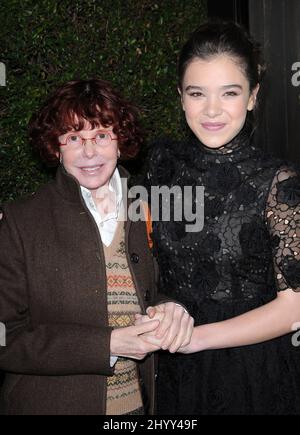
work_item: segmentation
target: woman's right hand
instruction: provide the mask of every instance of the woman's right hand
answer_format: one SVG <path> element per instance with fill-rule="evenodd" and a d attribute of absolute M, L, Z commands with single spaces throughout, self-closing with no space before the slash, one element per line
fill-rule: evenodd
<path fill-rule="evenodd" d="M 142 360 L 147 354 L 161 349 L 160 345 L 155 345 L 146 342 L 139 336 L 143 334 L 152 332 L 156 330 L 160 323 L 159 320 L 153 320 L 143 323 L 137 326 L 131 326 L 122 328 L 114 329 L 111 334 L 111 341 L 110 346 L 111 356 L 120 356 L 133 359 Z"/>

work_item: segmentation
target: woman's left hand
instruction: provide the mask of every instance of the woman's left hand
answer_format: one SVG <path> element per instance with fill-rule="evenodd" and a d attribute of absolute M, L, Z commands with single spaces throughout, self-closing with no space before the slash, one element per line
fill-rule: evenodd
<path fill-rule="evenodd" d="M 160 319 L 160 324 L 155 333 L 144 334 L 142 338 L 153 344 L 159 344 L 163 350 L 168 350 L 172 353 L 176 353 L 179 348 L 183 348 L 189 344 L 193 332 L 194 320 L 186 311 L 182 306 L 172 302 L 168 302 L 152 307 L 148 307 L 147 311 L 147 316 L 136 315 L 136 325 L 153 319 Z"/>

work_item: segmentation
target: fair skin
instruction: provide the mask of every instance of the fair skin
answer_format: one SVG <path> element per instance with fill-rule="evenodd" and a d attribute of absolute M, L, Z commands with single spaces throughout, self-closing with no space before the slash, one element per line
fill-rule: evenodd
<path fill-rule="evenodd" d="M 105 147 L 99 148 L 93 144 L 92 140 L 87 140 L 81 148 L 75 149 L 71 149 L 67 146 L 60 146 L 60 156 L 66 171 L 74 176 L 78 181 L 80 185 L 90 190 L 94 200 L 96 200 L 98 190 L 108 185 L 117 164 L 118 152 L 118 141 L 116 140 L 111 141 L 110 145 Z M 74 132 L 74 135 L 79 134 L 85 139 L 93 138 L 99 130 L 104 131 L 108 131 L 112 136 L 112 138 L 117 139 L 111 128 L 105 128 L 100 125 L 92 130 L 87 122 L 84 130 Z M 59 137 L 60 143 L 64 143 L 70 132 L 67 133 Z"/>
<path fill-rule="evenodd" d="M 111 206 L 111 198 L 102 192 L 110 192 L 108 189 L 109 182 L 117 166 L 118 153 L 118 140 L 113 140 L 108 146 L 100 147 L 94 144 L 91 139 L 100 131 L 108 131 L 112 136 L 112 138 L 116 138 L 111 128 L 106 128 L 100 125 L 96 128 L 92 129 L 90 124 L 86 122 L 82 131 L 70 131 L 60 136 L 58 141 L 62 144 L 65 144 L 70 133 L 74 133 L 72 140 L 76 141 L 76 135 L 79 134 L 82 138 L 87 139 L 84 145 L 80 147 L 72 147 L 65 145 L 60 145 L 60 152 L 58 156 L 66 171 L 75 177 L 80 185 L 90 190 L 91 193 L 100 214 L 107 212 Z M 156 319 L 146 324 L 127 327 L 113 330 L 111 336 L 111 355 L 120 356 L 141 360 L 148 354 L 155 351 L 161 349 L 161 345 L 171 344 L 177 339 L 178 345 L 188 345 L 192 334 L 192 328 L 186 329 L 186 322 L 179 321 L 185 312 L 183 307 L 171 302 L 157 305 L 155 308 L 161 315 L 160 320 Z M 142 335 L 150 333 L 154 334 L 159 332 L 159 339 L 154 345 L 146 342 L 142 339 Z M 190 315 L 185 315 L 184 318 L 191 319 Z"/>
<path fill-rule="evenodd" d="M 254 107 L 258 86 L 250 93 L 248 80 L 240 66 L 228 56 L 220 55 L 209 60 L 196 59 L 190 63 L 186 70 L 182 85 L 181 98 L 187 121 L 192 131 L 205 146 L 212 149 L 218 149 L 231 141 L 243 127 L 247 112 Z M 191 342 L 186 346 L 182 346 L 177 350 L 182 353 L 191 353 L 205 350 L 235 347 L 256 344 L 290 333 L 294 324 L 300 321 L 300 292 L 295 292 L 291 288 L 277 294 L 276 299 L 262 306 L 239 316 L 224 321 L 198 326 L 194 328 Z M 147 338 L 149 343 L 156 344 L 156 338 L 154 334 L 148 333 Z M 150 319 L 145 316 L 138 323 L 145 322 Z"/>
<path fill-rule="evenodd" d="M 202 143 L 209 148 L 217 149 L 223 146 L 230 142 L 239 132 L 242 128 L 245 122 L 247 111 L 253 110 L 258 89 L 258 85 L 251 93 L 249 89 L 249 83 L 241 68 L 236 62 L 226 55 L 220 55 L 207 60 L 196 59 L 190 63 L 186 70 L 182 85 L 182 90 L 179 91 L 181 97 L 182 107 L 185 113 L 186 121 L 193 132 Z"/>
<path fill-rule="evenodd" d="M 169 350 L 171 354 L 177 352 L 180 347 L 188 345 L 192 336 L 194 324 L 194 320 L 182 307 L 177 305 L 172 302 L 168 302 L 154 307 L 148 307 L 146 316 L 136 315 L 136 325 L 139 325 L 152 319 L 156 319 L 160 321 L 160 324 L 155 333 L 145 333 L 143 337 L 146 341 L 146 343 L 150 337 L 150 343 L 158 345 L 164 350 Z M 186 344 L 180 344 L 181 342 Z"/>

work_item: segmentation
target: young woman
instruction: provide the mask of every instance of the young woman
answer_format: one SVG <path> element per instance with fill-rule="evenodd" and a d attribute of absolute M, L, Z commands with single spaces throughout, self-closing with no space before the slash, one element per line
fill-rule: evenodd
<path fill-rule="evenodd" d="M 192 35 L 183 48 L 179 60 L 179 91 L 186 120 L 195 137 L 186 143 L 165 142 L 156 146 L 152 154 L 149 175 L 150 185 L 185 186 L 204 186 L 204 228 L 199 233 L 185 232 L 186 221 L 154 222 L 153 235 L 162 277 L 161 284 L 166 294 L 182 302 L 196 320 L 191 343 L 180 349 L 181 354 L 164 354 L 160 355 L 158 386 L 158 411 L 163 414 L 300 414 L 300 351 L 292 331 L 300 325 L 300 175 L 289 165 L 265 155 L 252 145 L 252 136 L 264 66 L 258 45 L 239 26 L 228 23 L 211 23 L 202 26 Z M 153 334 L 148 334 L 148 341 L 154 344 Z M 155 309 L 150 317 L 155 318 Z"/>

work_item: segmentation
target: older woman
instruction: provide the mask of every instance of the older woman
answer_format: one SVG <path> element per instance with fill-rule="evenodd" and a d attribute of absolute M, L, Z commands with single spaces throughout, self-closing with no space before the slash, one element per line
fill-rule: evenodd
<path fill-rule="evenodd" d="M 153 356 L 146 355 L 160 349 L 160 344 L 148 344 L 141 334 L 154 332 L 165 348 L 188 344 L 192 331 L 193 321 L 181 306 L 172 302 L 162 303 L 155 308 L 162 313 L 162 318 L 138 326 L 134 325 L 135 315 L 146 313 L 146 306 L 155 301 L 155 283 L 152 258 L 149 250 L 145 221 L 124 221 L 126 215 L 122 178 L 127 177 L 125 170 L 117 167 L 118 156 L 131 157 L 136 154 L 141 140 L 135 109 L 115 92 L 108 83 L 101 80 L 71 81 L 62 86 L 49 98 L 30 124 L 30 139 L 47 161 L 59 165 L 56 178 L 30 197 L 4 206 L 0 230 L 0 243 L 3 254 L 0 260 L 0 320 L 6 327 L 6 346 L 0 347 L 0 369 L 7 372 L 1 392 L 0 407 L 2 414 L 104 414 L 153 413 L 154 381 Z"/>

